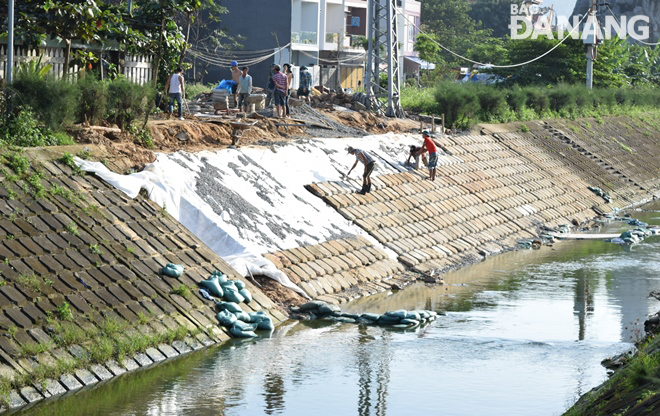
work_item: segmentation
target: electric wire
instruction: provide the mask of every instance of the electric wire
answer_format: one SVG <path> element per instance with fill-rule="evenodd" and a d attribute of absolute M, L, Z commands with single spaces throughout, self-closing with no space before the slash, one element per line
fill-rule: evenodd
<path fill-rule="evenodd" d="M 316 59 L 320 62 L 322 62 L 332 64 L 339 64 L 356 60 L 366 56 L 366 52 L 355 55 L 354 56 L 341 59 L 326 59 L 320 58 L 310 54 L 305 51 L 300 50 L 299 52 L 311 58 Z"/>
<path fill-rule="evenodd" d="M 457 53 L 449 49 L 433 39 L 428 38 L 434 43 L 444 50 L 459 58 L 477 65 L 486 66 L 493 68 L 515 68 L 530 64 L 548 55 L 561 45 L 570 37 L 589 14 L 587 13 L 577 25 L 556 45 L 541 55 L 528 61 L 520 63 L 508 65 L 496 65 L 484 63 L 472 60 Z M 428 33 L 424 32 L 420 27 L 413 23 L 404 15 L 402 15 L 406 21 L 414 27 L 421 33 L 428 35 Z"/>
<path fill-rule="evenodd" d="M 250 66 L 264 61 L 272 57 L 289 46 L 291 44 L 287 44 L 275 50 L 263 50 L 265 51 L 271 51 L 266 54 L 262 54 L 251 57 L 237 57 L 232 54 L 236 51 L 228 51 L 222 55 L 230 57 L 225 58 L 221 56 L 213 55 L 207 52 L 195 49 L 190 49 L 190 54 L 203 61 L 221 67 L 229 67 L 234 60 L 240 60 L 240 65 Z M 258 53 L 262 51 L 254 51 Z M 247 50 L 242 52 L 248 52 Z"/>
<path fill-rule="evenodd" d="M 656 46 L 660 44 L 660 42 L 652 43 L 646 42 L 631 35 L 628 35 L 631 37 L 636 40 L 636 41 L 649 46 Z M 622 25 L 620 21 L 614 13 L 610 7 L 609 4 L 606 3 L 608 9 L 617 22 L 619 26 L 623 26 Z"/>

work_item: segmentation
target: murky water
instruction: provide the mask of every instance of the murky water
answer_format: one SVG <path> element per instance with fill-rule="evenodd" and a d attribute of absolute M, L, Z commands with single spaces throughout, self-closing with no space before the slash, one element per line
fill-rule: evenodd
<path fill-rule="evenodd" d="M 600 360 L 631 348 L 630 341 L 640 337 L 645 316 L 660 309 L 660 302 L 647 296 L 650 290 L 660 290 L 660 237 L 652 237 L 628 250 L 606 242 L 564 242 L 536 251 L 519 251 L 498 256 L 445 276 L 446 285 L 431 288 L 418 284 L 394 294 L 386 293 L 359 300 L 343 307 L 345 311 L 382 312 L 393 309 L 432 309 L 448 313 L 424 329 L 413 332 L 395 331 L 377 327 L 360 327 L 352 324 L 287 322 L 272 334 L 272 338 L 234 342 L 119 379 L 98 388 L 27 410 L 31 414 L 66 415 L 278 415 L 407 415 L 411 414 L 466 415 L 558 415 L 581 395 L 607 378 Z M 652 224 L 660 224 L 660 211 L 632 214 Z M 629 227 L 616 223 L 608 226 L 607 231 Z"/>

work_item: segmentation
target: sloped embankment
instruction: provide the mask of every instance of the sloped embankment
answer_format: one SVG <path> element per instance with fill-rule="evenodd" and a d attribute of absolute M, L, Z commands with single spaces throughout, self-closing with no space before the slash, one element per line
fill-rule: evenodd
<path fill-rule="evenodd" d="M 0 158 L 0 356 L 0 394 L 11 409 L 101 382 L 118 375 L 228 339 L 228 334 L 217 325 L 212 303 L 199 297 L 195 285 L 216 269 L 233 278 L 241 277 L 196 237 L 159 207 L 142 196 L 132 199 L 94 176 L 78 171 L 70 155 L 58 161 L 40 160 L 18 149 L 3 152 Z M 279 323 L 285 317 L 268 298 L 246 280 L 255 300 L 245 310 L 265 310 Z M 161 268 L 170 262 L 186 265 L 185 273 L 178 280 L 160 275 Z"/>
<path fill-rule="evenodd" d="M 356 223 L 386 247 L 394 250 L 403 264 L 424 271 L 445 270 L 512 247 L 521 239 L 534 237 L 541 225 L 579 224 L 599 214 L 648 200 L 660 189 L 660 168 L 656 156 L 659 142 L 649 133 L 651 126 L 641 127 L 633 136 L 639 151 L 630 152 L 621 139 L 605 141 L 599 136 L 606 133 L 584 133 L 575 138 L 551 124 L 537 123 L 530 133 L 498 133 L 493 135 L 442 137 L 435 140 L 444 153 L 439 157 L 437 179 L 432 183 L 424 170 L 382 175 L 375 178 L 373 192 L 367 196 L 354 195 L 342 181 L 315 183 L 307 186 L 308 190 L 321 198 L 347 219 Z M 588 186 L 600 187 L 615 197 L 611 204 L 588 190 Z M 626 124 L 634 121 L 615 119 L 608 123 L 609 129 L 630 131 Z"/>

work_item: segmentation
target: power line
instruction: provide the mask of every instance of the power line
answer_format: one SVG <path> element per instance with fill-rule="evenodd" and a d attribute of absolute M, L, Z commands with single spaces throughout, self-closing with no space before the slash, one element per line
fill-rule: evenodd
<path fill-rule="evenodd" d="M 660 44 L 660 42 L 652 43 L 646 42 L 633 36 L 631 36 L 632 38 L 641 43 L 650 46 L 656 46 Z M 614 13 L 610 7 L 609 4 L 605 3 L 608 9 L 617 22 L 620 28 L 622 25 L 620 21 Z"/>
<path fill-rule="evenodd" d="M 585 13 L 585 14 L 581 21 L 556 45 L 541 55 L 531 60 L 521 63 L 509 65 L 498 65 L 488 64 L 472 60 L 453 51 L 431 38 L 429 38 L 432 42 L 436 44 L 444 50 L 459 58 L 477 65 L 488 66 L 494 68 L 513 68 L 526 65 L 541 59 L 552 52 L 566 41 L 576 30 L 589 14 Z M 404 15 L 402 15 L 406 21 L 416 28 L 421 33 L 428 35 L 430 35 L 425 32 L 418 26 L 413 23 Z"/>
<path fill-rule="evenodd" d="M 235 59 L 233 58 L 224 58 L 212 55 L 208 53 L 199 50 L 191 49 L 190 52 L 193 56 L 201 60 L 214 65 L 228 68 Z M 241 57 L 241 65 L 250 66 L 264 61 L 272 57 L 289 46 L 291 44 L 287 44 L 278 49 L 274 50 L 270 49 L 270 53 L 249 58 Z"/>
<path fill-rule="evenodd" d="M 301 50 L 297 52 L 299 52 L 311 58 L 316 59 L 320 62 L 322 62 L 330 64 L 339 64 L 356 60 L 366 56 L 366 51 L 365 53 L 361 53 L 352 57 L 348 57 L 343 59 L 338 58 L 334 60 L 327 59 L 323 59 L 310 54 L 304 51 Z"/>

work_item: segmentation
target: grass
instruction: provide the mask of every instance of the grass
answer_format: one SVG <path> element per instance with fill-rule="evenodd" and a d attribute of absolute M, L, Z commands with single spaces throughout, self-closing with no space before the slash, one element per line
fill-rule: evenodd
<path fill-rule="evenodd" d="M 99 255 L 103 253 L 103 251 L 99 248 L 99 244 L 89 245 L 89 249 L 91 253 Z"/>
<path fill-rule="evenodd" d="M 73 235 L 77 236 L 80 234 L 77 226 L 73 221 L 66 226 L 66 230 Z"/>
<path fill-rule="evenodd" d="M 20 176 L 27 173 L 30 167 L 30 163 L 27 157 L 23 156 L 18 152 L 14 152 L 3 155 L 6 165 L 14 171 L 16 175 Z"/>
<path fill-rule="evenodd" d="M 191 296 L 191 291 L 189 287 L 188 286 L 184 284 L 180 284 L 172 289 L 171 293 L 179 295 L 187 299 Z"/>
<path fill-rule="evenodd" d="M 21 346 L 21 355 L 24 357 L 35 356 L 50 350 L 53 346 L 53 343 L 49 341 L 50 342 L 38 342 L 40 343 L 31 342 L 23 343 Z"/>
<path fill-rule="evenodd" d="M 58 160 L 65 165 L 70 167 L 76 175 L 77 174 L 83 174 L 83 172 L 80 168 L 76 163 L 74 159 L 74 157 L 71 153 L 65 152 Z"/>
<path fill-rule="evenodd" d="M 60 320 L 72 320 L 73 318 L 73 314 L 68 303 L 65 302 L 55 310 L 55 312 L 57 316 Z"/>
<path fill-rule="evenodd" d="M 35 198 L 38 199 L 45 196 L 45 188 L 40 180 L 43 178 L 43 174 L 39 172 L 36 172 L 25 179 L 31 185 L 35 192 L 34 195 Z"/>
<path fill-rule="evenodd" d="M 41 284 L 44 282 L 41 278 L 34 274 L 28 274 L 30 275 L 23 274 L 19 274 L 16 278 L 16 283 L 24 287 L 25 288 L 37 293 L 41 293 Z"/>

